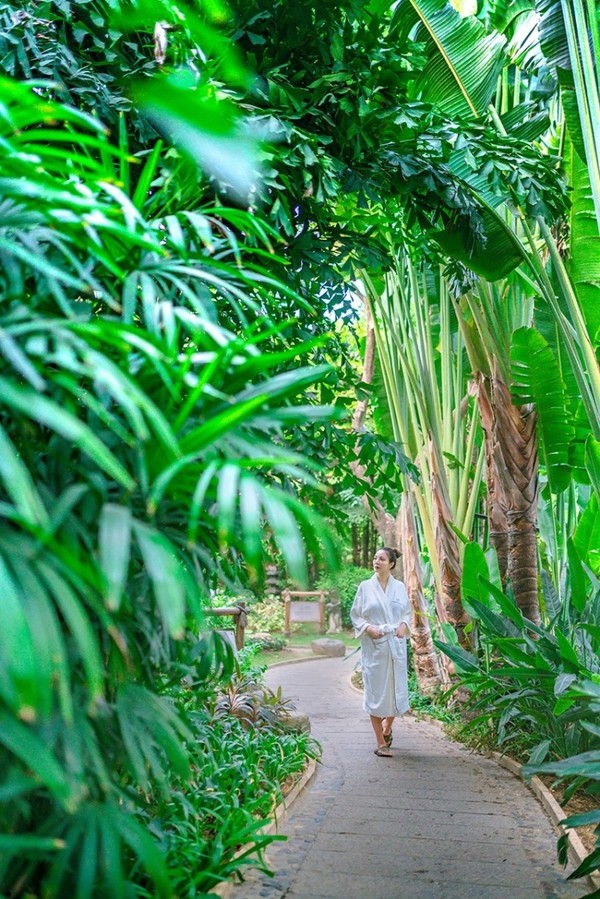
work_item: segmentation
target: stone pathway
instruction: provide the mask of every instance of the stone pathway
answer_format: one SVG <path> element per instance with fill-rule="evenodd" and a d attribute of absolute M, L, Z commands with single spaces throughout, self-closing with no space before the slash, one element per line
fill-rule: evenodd
<path fill-rule="evenodd" d="M 372 731 L 359 694 L 349 684 L 354 660 L 322 659 L 274 668 L 267 674 L 270 686 L 283 686 L 284 694 L 295 700 L 298 712 L 310 715 L 313 735 L 324 745 L 322 764 L 304 794 L 296 801 L 281 832 L 290 838 L 269 848 L 268 858 L 275 875 L 272 879 L 254 870 L 233 892 L 236 899 L 472 899 L 580 899 L 586 892 L 585 885 L 566 882 L 563 870 L 556 864 L 556 839 L 551 823 L 535 798 L 517 778 L 491 760 L 473 754 L 448 739 L 436 725 L 407 718 L 395 721 L 393 759 L 375 757 Z"/>

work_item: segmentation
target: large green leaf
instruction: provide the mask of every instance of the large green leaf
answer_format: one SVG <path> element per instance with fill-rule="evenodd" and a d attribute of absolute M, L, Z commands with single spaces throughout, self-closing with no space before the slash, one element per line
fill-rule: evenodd
<path fill-rule="evenodd" d="M 467 227 L 451 229 L 447 227 L 442 231 L 432 232 L 431 236 L 448 256 L 458 260 L 486 280 L 495 281 L 508 276 L 523 260 L 522 250 L 512 231 L 505 223 L 499 214 L 490 208 L 483 208 L 482 214 L 485 243 L 473 246 L 472 235 Z"/>
<path fill-rule="evenodd" d="M 600 561 L 597 557 L 600 546 L 600 502 L 594 493 L 580 518 L 576 529 L 573 535 L 573 542 L 581 560 L 596 572 L 600 565 Z"/>
<path fill-rule="evenodd" d="M 404 33 L 414 21 L 421 23 L 416 32 L 417 39 L 425 41 L 427 62 L 416 80 L 415 89 L 422 99 L 437 106 L 449 117 L 469 115 L 484 116 L 496 90 L 498 76 L 506 60 L 504 50 L 507 40 L 497 32 L 487 33 L 483 25 L 473 16 L 462 18 L 447 0 L 402 0 L 395 12 L 395 20 L 402 20 Z"/>
<path fill-rule="evenodd" d="M 566 488 L 570 482 L 569 447 L 575 436 L 575 431 L 567 414 L 565 389 L 560 370 L 553 352 L 539 332 L 532 328 L 521 328 L 514 332 L 511 350 L 512 394 L 515 403 L 519 405 L 533 404 L 537 415 L 539 443 L 552 491 L 558 492 Z"/>
<path fill-rule="evenodd" d="M 597 65 L 600 49 L 596 5 L 572 0 L 537 0 L 540 14 L 540 40 L 542 48 L 549 62 L 554 68 L 561 86 L 561 95 L 570 136 L 580 159 L 586 163 L 589 175 L 597 226 L 600 231 L 600 89 Z"/>
<path fill-rule="evenodd" d="M 450 658 L 458 670 L 466 674 L 478 672 L 481 670 L 479 663 L 476 657 L 458 645 L 455 645 L 435 640 L 435 645 Z"/>
<path fill-rule="evenodd" d="M 565 163 L 569 182 L 572 188 L 572 204 L 570 212 L 570 255 L 567 262 L 567 267 L 572 281 L 592 340 L 600 340 L 600 234 L 591 187 L 589 169 L 574 150 L 572 142 L 568 143 Z"/>
<path fill-rule="evenodd" d="M 590 434 L 587 439 L 585 449 L 585 462 L 587 470 L 589 474 L 591 483 L 595 491 L 597 499 L 600 501 L 600 441 L 597 440 Z"/>
<path fill-rule="evenodd" d="M 463 560 L 463 568 L 461 582 L 461 593 L 463 604 L 470 599 L 478 599 L 484 603 L 488 596 L 488 592 L 485 586 L 485 582 L 491 580 L 486 559 L 482 549 L 477 543 L 470 542 L 465 545 Z"/>
<path fill-rule="evenodd" d="M 480 212 L 482 220 L 482 240 L 474 244 L 472 234 L 468 225 L 447 227 L 442 231 L 432 232 L 432 237 L 449 256 L 460 261 L 487 281 L 494 281 L 504 278 L 524 261 L 525 250 L 499 208 L 503 199 L 491 191 L 485 179 L 473 172 L 472 168 L 467 164 L 464 152 L 454 151 L 450 160 L 450 166 L 455 176 L 460 179 L 465 190 L 471 193 L 481 208 Z"/>

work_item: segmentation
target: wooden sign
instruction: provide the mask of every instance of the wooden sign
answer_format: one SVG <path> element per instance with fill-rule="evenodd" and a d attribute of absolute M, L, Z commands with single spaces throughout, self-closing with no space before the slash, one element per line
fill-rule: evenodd
<path fill-rule="evenodd" d="M 311 602 L 293 601 L 290 605 L 290 620 L 293 622 L 315 622 L 320 623 L 321 619 L 320 608 L 320 604 L 316 602 Z"/>
<path fill-rule="evenodd" d="M 286 636 L 290 636 L 292 623 L 319 623 L 319 633 L 325 634 L 325 611 L 326 595 L 324 591 L 307 591 L 303 592 L 284 590 L 283 595 L 285 606 L 285 621 L 284 632 Z M 305 601 L 310 597 L 318 597 L 318 601 Z"/>

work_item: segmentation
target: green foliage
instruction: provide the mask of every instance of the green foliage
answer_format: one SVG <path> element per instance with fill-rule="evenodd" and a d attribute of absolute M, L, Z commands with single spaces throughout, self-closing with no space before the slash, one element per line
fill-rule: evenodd
<path fill-rule="evenodd" d="M 600 676 L 597 672 L 591 680 L 581 679 L 573 679 L 566 688 L 562 697 L 564 705 L 569 707 L 583 719 L 582 724 L 595 738 L 594 749 L 575 754 L 563 759 L 540 764 L 538 758 L 532 758 L 524 770 L 526 774 L 552 774 L 561 780 L 571 781 L 566 794 L 570 795 L 576 789 L 588 784 L 587 791 L 598 801 L 598 781 L 600 781 L 600 729 L 597 723 L 600 710 Z M 595 825 L 596 845 L 571 875 L 570 878 L 580 878 L 600 870 L 600 806 L 585 813 L 568 816 L 562 823 L 567 827 Z M 559 842 L 559 856 L 566 860 L 566 842 L 563 836 Z M 596 628 L 596 637 L 600 639 L 600 628 Z"/>
<path fill-rule="evenodd" d="M 505 62 L 504 51 L 506 39 L 496 31 L 488 32 L 474 16 L 463 17 L 443 0 L 402 0 L 395 9 L 395 20 L 398 24 L 400 36 L 406 36 L 418 22 L 416 38 L 425 43 L 426 64 L 416 79 L 415 91 L 426 100 L 439 106 L 452 118 L 457 116 L 484 115 L 496 90 L 498 77 Z M 475 58 L 471 52 L 474 46 L 478 48 Z"/>
<path fill-rule="evenodd" d="M 567 414 L 565 389 L 556 357 L 540 333 L 531 328 L 521 328 L 514 332 L 511 350 L 512 394 L 516 405 L 534 404 L 537 413 L 539 446 L 551 489 L 556 493 L 566 487 L 570 481 L 569 450 L 576 434 Z"/>
<path fill-rule="evenodd" d="M 282 600 L 275 598 L 267 598 L 262 601 L 256 602 L 249 606 L 248 624 L 248 628 L 251 633 L 267 632 L 270 633 L 282 633 L 284 629 L 284 606 Z"/>
<path fill-rule="evenodd" d="M 528 772 L 550 772 L 573 780 L 573 789 L 600 778 L 600 730 L 596 724 L 600 703 L 600 591 L 597 580 L 591 575 L 592 595 L 587 603 L 574 602 L 559 606 L 553 618 L 538 626 L 524 618 L 512 599 L 491 583 L 480 559 L 478 574 L 463 578 L 464 603 L 476 625 L 476 653 L 467 653 L 459 647 L 440 643 L 439 647 L 453 660 L 460 675 L 459 686 L 469 690 L 468 709 L 473 716 L 469 726 L 492 728 L 497 744 L 506 751 L 529 758 Z M 599 866 L 600 851 L 596 850 L 591 858 L 572 875 L 580 877 Z"/>
<path fill-rule="evenodd" d="M 283 797 L 282 787 L 301 775 L 309 758 L 318 758 L 321 747 L 307 734 L 288 730 L 285 724 L 291 706 L 277 694 L 267 690 L 249 676 L 235 675 L 216 699 L 214 710 L 199 708 L 191 690 L 181 698 L 191 729 L 190 760 L 194 771 L 193 782 L 176 790 L 154 805 L 150 804 L 144 814 L 152 831 L 159 832 L 167 869 L 173 873 L 172 886 L 175 895 L 206 893 L 218 883 L 252 863 L 268 871 L 263 853 L 266 847 L 280 836 L 264 836 L 261 831 L 273 808 Z"/>
<path fill-rule="evenodd" d="M 350 612 L 360 582 L 372 576 L 374 570 L 351 565 L 346 565 L 334 574 L 321 576 L 313 589 L 331 591 L 333 599 L 338 598 L 341 604 L 342 622 L 343 627 L 351 627 Z"/>
<path fill-rule="evenodd" d="M 187 711 L 171 686 L 184 676 L 193 678 L 199 710 L 234 666 L 230 648 L 215 636 L 188 644 L 186 634 L 203 628 L 202 607 L 214 582 L 236 584 L 238 577 L 260 583 L 266 551 L 265 529 L 296 579 L 303 580 L 311 534 L 327 534 L 316 514 L 297 499 L 297 484 L 314 481 L 301 456 L 284 447 L 285 428 L 308 417 L 302 394 L 329 374 L 330 367 L 297 364 L 315 344 L 285 332 L 290 308 L 310 309 L 278 276 L 282 266 L 271 253 L 270 228 L 251 214 L 197 206 L 166 213 L 155 178 L 163 148 L 151 152 L 135 189 L 127 175 L 130 160 L 126 132 L 113 147 L 100 122 L 25 85 L 3 79 L 0 112 L 1 295 L 0 430 L 0 580 L 2 584 L 0 678 L 0 828 L 8 837 L 0 862 L 0 891 L 10 894 L 14 887 L 47 896 L 129 895 L 140 884 L 155 896 L 173 895 L 173 879 L 164 858 L 157 807 L 175 792 L 188 792 L 197 760 Z M 244 826 L 251 837 L 253 808 L 240 811 L 223 864 L 227 869 Z M 267 794 L 278 776 L 273 737 Z M 151 189 L 153 215 L 144 201 Z M 245 231 L 251 247 L 240 246 Z"/>
<path fill-rule="evenodd" d="M 418 718 L 420 714 L 439 721 L 446 727 L 455 726 L 461 721 L 460 714 L 451 707 L 445 694 L 439 689 L 432 693 L 424 694 L 419 690 L 418 682 L 414 669 L 410 666 L 408 677 L 408 685 L 409 701 L 411 712 Z"/>
<path fill-rule="evenodd" d="M 521 746 L 534 751 L 542 736 L 548 740 L 547 753 L 556 758 L 562 758 L 595 743 L 584 724 L 585 715 L 574 714 L 561 696 L 577 678 L 590 678 L 600 670 L 600 646 L 598 642 L 597 623 L 600 613 L 600 596 L 596 590 L 586 608 L 567 607 L 544 626 L 537 626 L 523 618 L 513 599 L 503 593 L 480 572 L 477 576 L 480 591 L 477 599 L 467 577 L 463 580 L 464 602 L 477 626 L 477 653 L 457 655 L 455 646 L 440 644 L 453 660 L 461 674 L 461 684 L 469 689 L 472 697 L 470 705 L 485 718 L 493 719 L 499 743 L 509 745 L 516 738 Z"/>

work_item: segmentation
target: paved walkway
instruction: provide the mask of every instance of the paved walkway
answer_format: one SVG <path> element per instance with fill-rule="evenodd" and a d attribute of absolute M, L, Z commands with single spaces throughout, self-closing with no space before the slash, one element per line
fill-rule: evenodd
<path fill-rule="evenodd" d="M 396 721 L 392 760 L 374 756 L 374 737 L 359 694 L 349 684 L 354 660 L 324 659 L 274 668 L 267 674 L 270 686 L 282 686 L 285 694 L 295 700 L 298 712 L 310 714 L 313 734 L 323 745 L 324 755 L 315 778 L 294 805 L 281 832 L 290 839 L 272 845 L 267 856 L 276 876 L 272 879 L 254 870 L 234 892 L 236 899 L 430 899 L 581 899 L 586 887 L 566 882 L 564 872 L 556 865 L 556 838 L 548 818 L 535 798 L 517 778 L 491 760 L 473 754 L 448 739 L 436 725 L 407 718 Z"/>

